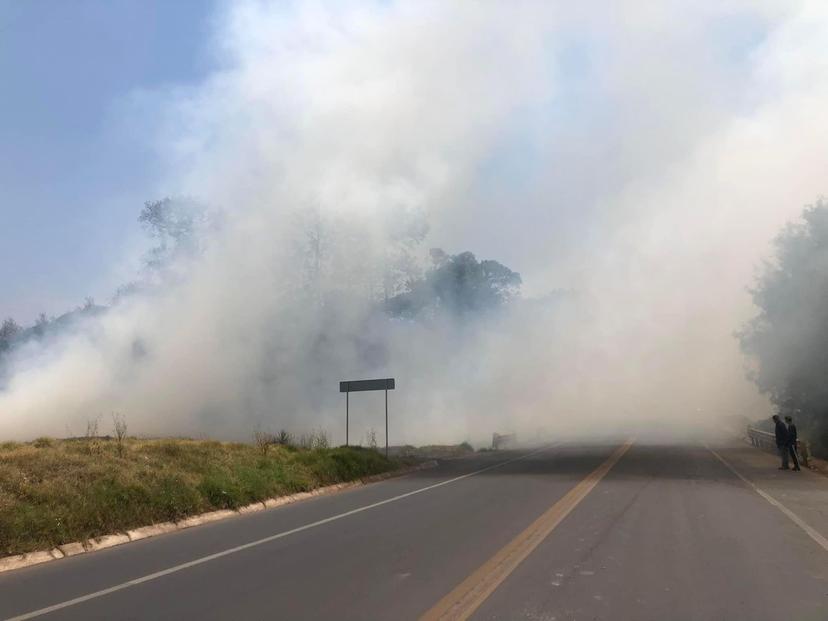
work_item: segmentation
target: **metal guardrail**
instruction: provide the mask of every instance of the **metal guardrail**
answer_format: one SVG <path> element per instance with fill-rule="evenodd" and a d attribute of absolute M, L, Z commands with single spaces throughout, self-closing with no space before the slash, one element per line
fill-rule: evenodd
<path fill-rule="evenodd" d="M 751 426 L 747 426 L 747 436 L 753 446 L 767 451 L 776 453 L 777 449 L 775 437 L 775 434 L 756 429 Z M 811 456 L 809 442 L 798 439 L 796 445 L 797 453 L 802 464 L 807 467 L 810 466 L 809 461 Z"/>

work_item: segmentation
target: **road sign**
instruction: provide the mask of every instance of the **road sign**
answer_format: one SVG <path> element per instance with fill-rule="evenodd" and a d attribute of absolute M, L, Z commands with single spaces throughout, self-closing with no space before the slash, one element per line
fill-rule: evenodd
<path fill-rule="evenodd" d="M 344 381 L 340 381 L 340 392 L 346 393 L 346 446 L 349 446 L 349 398 L 350 392 L 385 390 L 385 445 L 386 459 L 388 455 L 388 390 L 395 390 L 395 378 L 384 378 L 382 379 L 372 379 L 366 380 Z"/>
<path fill-rule="evenodd" d="M 350 381 L 340 381 L 340 392 L 376 391 L 377 390 L 391 390 L 395 389 L 395 378 L 387 378 L 383 379 L 377 379 Z"/>

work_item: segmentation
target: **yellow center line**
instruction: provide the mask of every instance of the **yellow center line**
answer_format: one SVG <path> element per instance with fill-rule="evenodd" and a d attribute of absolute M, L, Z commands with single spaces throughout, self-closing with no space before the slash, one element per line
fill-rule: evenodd
<path fill-rule="evenodd" d="M 476 570 L 435 605 L 420 617 L 420 621 L 461 621 L 469 618 L 497 588 L 538 546 L 591 491 L 631 447 L 633 440 L 629 440 L 617 449 L 608 459 L 581 481 L 522 532 Z"/>

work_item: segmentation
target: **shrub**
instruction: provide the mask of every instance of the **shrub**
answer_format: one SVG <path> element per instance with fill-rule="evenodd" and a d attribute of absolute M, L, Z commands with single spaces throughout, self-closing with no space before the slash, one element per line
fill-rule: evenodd
<path fill-rule="evenodd" d="M 302 434 L 299 439 L 299 445 L 300 447 L 308 450 L 329 448 L 330 445 L 327 432 L 320 428 L 320 429 L 312 431 L 306 434 Z"/>
<path fill-rule="evenodd" d="M 227 473 L 216 471 L 205 476 L 198 486 L 198 490 L 213 508 L 222 509 L 235 509 L 243 504 L 242 493 L 237 482 Z"/>
<path fill-rule="evenodd" d="M 201 507 L 201 497 L 196 490 L 179 476 L 169 475 L 161 478 L 154 487 L 151 496 L 151 502 L 158 515 L 165 521 L 175 521 L 197 512 Z"/>
<path fill-rule="evenodd" d="M 93 439 L 98 437 L 99 421 L 100 417 L 95 417 L 97 418 L 87 420 L 85 438 L 88 439 Z"/>
<path fill-rule="evenodd" d="M 125 448 L 124 443 L 127 431 L 127 425 L 125 417 L 123 415 L 116 413 L 112 414 L 114 437 L 115 435 L 117 453 L 121 457 L 123 457 Z"/>
<path fill-rule="evenodd" d="M 253 434 L 254 443 L 257 449 L 263 456 L 267 455 L 270 445 L 275 443 L 275 437 L 273 434 L 259 430 L 255 430 Z"/>
<path fill-rule="evenodd" d="M 284 446 L 292 446 L 294 443 L 294 436 L 285 430 L 283 429 L 276 434 L 275 439 L 275 443 Z"/>

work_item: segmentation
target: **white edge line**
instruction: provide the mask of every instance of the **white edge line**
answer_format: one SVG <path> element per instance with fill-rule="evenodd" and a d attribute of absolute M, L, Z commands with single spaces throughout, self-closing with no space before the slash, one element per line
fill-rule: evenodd
<path fill-rule="evenodd" d="M 755 492 L 779 510 L 798 526 L 826 551 L 828 551 L 828 540 L 821 534 L 809 525 L 797 515 L 769 494 L 760 488 L 740 473 L 715 450 L 708 446 L 708 450 L 732 472 Z"/>
<path fill-rule="evenodd" d="M 450 479 L 354 509 L 260 539 L 209 555 L 112 586 L 107 588 L 13 617 L 9 617 L 4 621 L 23 621 L 41 616 L 122 590 L 148 582 L 226 556 L 307 530 L 356 514 L 465 479 L 478 474 L 521 460 L 550 449 L 553 445 L 549 445 L 526 454 Z"/>

